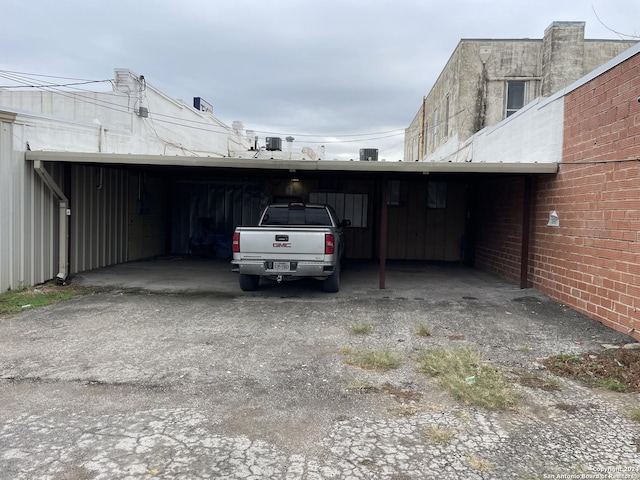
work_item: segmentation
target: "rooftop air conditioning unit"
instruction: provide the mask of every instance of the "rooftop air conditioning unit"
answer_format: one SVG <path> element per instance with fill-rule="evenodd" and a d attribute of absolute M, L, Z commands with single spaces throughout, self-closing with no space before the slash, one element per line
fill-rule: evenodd
<path fill-rule="evenodd" d="M 282 139 L 279 137 L 266 137 L 266 150 L 269 151 L 282 151 Z"/>
<path fill-rule="evenodd" d="M 378 161 L 378 149 L 360 149 L 360 161 Z"/>

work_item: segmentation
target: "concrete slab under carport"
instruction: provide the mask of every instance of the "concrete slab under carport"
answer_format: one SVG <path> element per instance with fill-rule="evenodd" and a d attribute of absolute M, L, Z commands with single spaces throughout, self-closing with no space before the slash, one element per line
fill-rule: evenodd
<path fill-rule="evenodd" d="M 342 271 L 340 291 L 335 294 L 328 294 L 322 291 L 319 280 L 307 279 L 285 281 L 279 284 L 273 281 L 262 279 L 258 292 L 242 292 L 238 284 L 238 273 L 233 271 L 230 261 L 186 256 L 164 256 L 155 258 L 106 267 L 76 274 L 70 279 L 71 283 L 108 289 L 139 290 L 160 293 L 207 293 L 215 295 L 236 296 L 274 295 L 279 296 L 328 296 L 347 297 L 364 294 L 382 297 L 393 295 L 413 298 L 446 299 L 495 296 L 507 292 L 522 296 L 522 291 L 516 284 L 492 274 L 457 262 L 386 261 L 386 288 L 379 289 L 379 261 L 350 260 Z"/>
<path fill-rule="evenodd" d="M 69 280 L 73 283 L 108 291 L 174 295 L 189 295 L 224 300 L 262 299 L 266 302 L 287 300 L 321 302 L 326 300 L 329 311 L 335 312 L 335 304 L 352 301 L 408 301 L 426 305 L 425 318 L 433 316 L 435 311 L 441 311 L 445 317 L 458 317 L 460 321 L 444 327 L 448 335 L 467 340 L 488 354 L 488 358 L 512 358 L 514 350 L 522 347 L 527 337 L 539 345 L 533 349 L 541 356 L 570 351 L 573 347 L 566 342 L 573 335 L 580 350 L 600 348 L 602 343 L 634 342 L 632 338 L 607 327 L 531 288 L 521 288 L 516 282 L 459 262 L 386 261 L 386 288 L 380 288 L 379 279 L 380 265 L 378 261 L 349 260 L 341 274 L 340 290 L 336 293 L 324 293 L 319 281 L 310 278 L 286 281 L 279 284 L 274 281 L 262 279 L 258 291 L 246 293 L 240 289 L 237 272 L 233 271 L 229 260 L 211 259 L 187 256 L 165 256 L 78 273 Z M 594 332 L 590 339 L 584 332 Z M 416 312 L 416 319 L 421 318 L 421 312 Z"/>

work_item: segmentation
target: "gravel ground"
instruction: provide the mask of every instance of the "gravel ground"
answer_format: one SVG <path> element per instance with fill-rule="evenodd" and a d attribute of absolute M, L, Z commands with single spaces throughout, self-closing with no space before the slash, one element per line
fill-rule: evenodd
<path fill-rule="evenodd" d="M 312 281 L 282 285 L 266 284 L 252 295 L 238 290 L 236 276 L 220 263 L 200 263 L 181 260 L 132 264 L 81 275 L 74 281 L 103 288 L 98 293 L 0 320 L 0 479 L 222 478 L 235 479 L 442 479 L 563 478 L 640 478 L 640 424 L 629 419 L 629 410 L 640 405 L 638 394 L 621 394 L 593 388 L 565 379 L 556 379 L 561 389 L 547 390 L 512 384 L 519 396 L 516 409 L 492 412 L 459 404 L 417 368 L 413 356 L 422 349 L 472 347 L 506 373 L 532 372 L 544 379 L 553 378 L 539 360 L 551 354 L 596 351 L 604 344 L 625 344 L 633 341 L 531 290 L 524 290 L 488 274 L 458 266 L 394 265 L 388 273 L 386 290 L 377 289 L 377 271 L 366 265 L 355 265 L 345 271 L 340 293 L 328 296 Z M 345 364 L 344 348 L 390 349 L 403 357 L 399 368 L 388 371 L 365 370 Z M 356 323 L 372 326 L 370 334 L 354 336 L 349 328 Z M 428 324 L 433 335 L 422 338 L 414 334 L 417 324 Z"/>

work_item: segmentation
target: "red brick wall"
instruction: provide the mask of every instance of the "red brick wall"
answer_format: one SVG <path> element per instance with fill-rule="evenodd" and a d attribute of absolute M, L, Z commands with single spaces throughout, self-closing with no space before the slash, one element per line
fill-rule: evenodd
<path fill-rule="evenodd" d="M 474 202 L 478 210 L 474 212 L 475 220 L 474 226 L 475 232 L 475 265 L 479 268 L 493 272 L 503 277 L 516 281 L 520 280 L 520 266 L 524 188 L 524 179 L 520 177 L 498 177 L 480 182 L 477 188 L 478 197 Z"/>
<path fill-rule="evenodd" d="M 532 236 L 530 256 L 529 277 L 534 287 L 549 296 L 611 327 L 640 339 L 640 104 L 636 101 L 640 94 L 640 53 L 565 96 L 565 115 L 563 159 L 558 176 L 538 178 L 534 190 L 534 213 L 532 217 Z M 558 211 L 560 227 L 546 226 L 551 210 Z"/>

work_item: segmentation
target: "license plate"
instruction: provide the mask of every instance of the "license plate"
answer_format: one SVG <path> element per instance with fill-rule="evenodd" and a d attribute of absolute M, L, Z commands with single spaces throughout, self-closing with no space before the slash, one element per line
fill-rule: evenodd
<path fill-rule="evenodd" d="M 290 262 L 273 262 L 273 270 L 275 271 L 282 272 L 286 272 L 290 271 Z"/>

